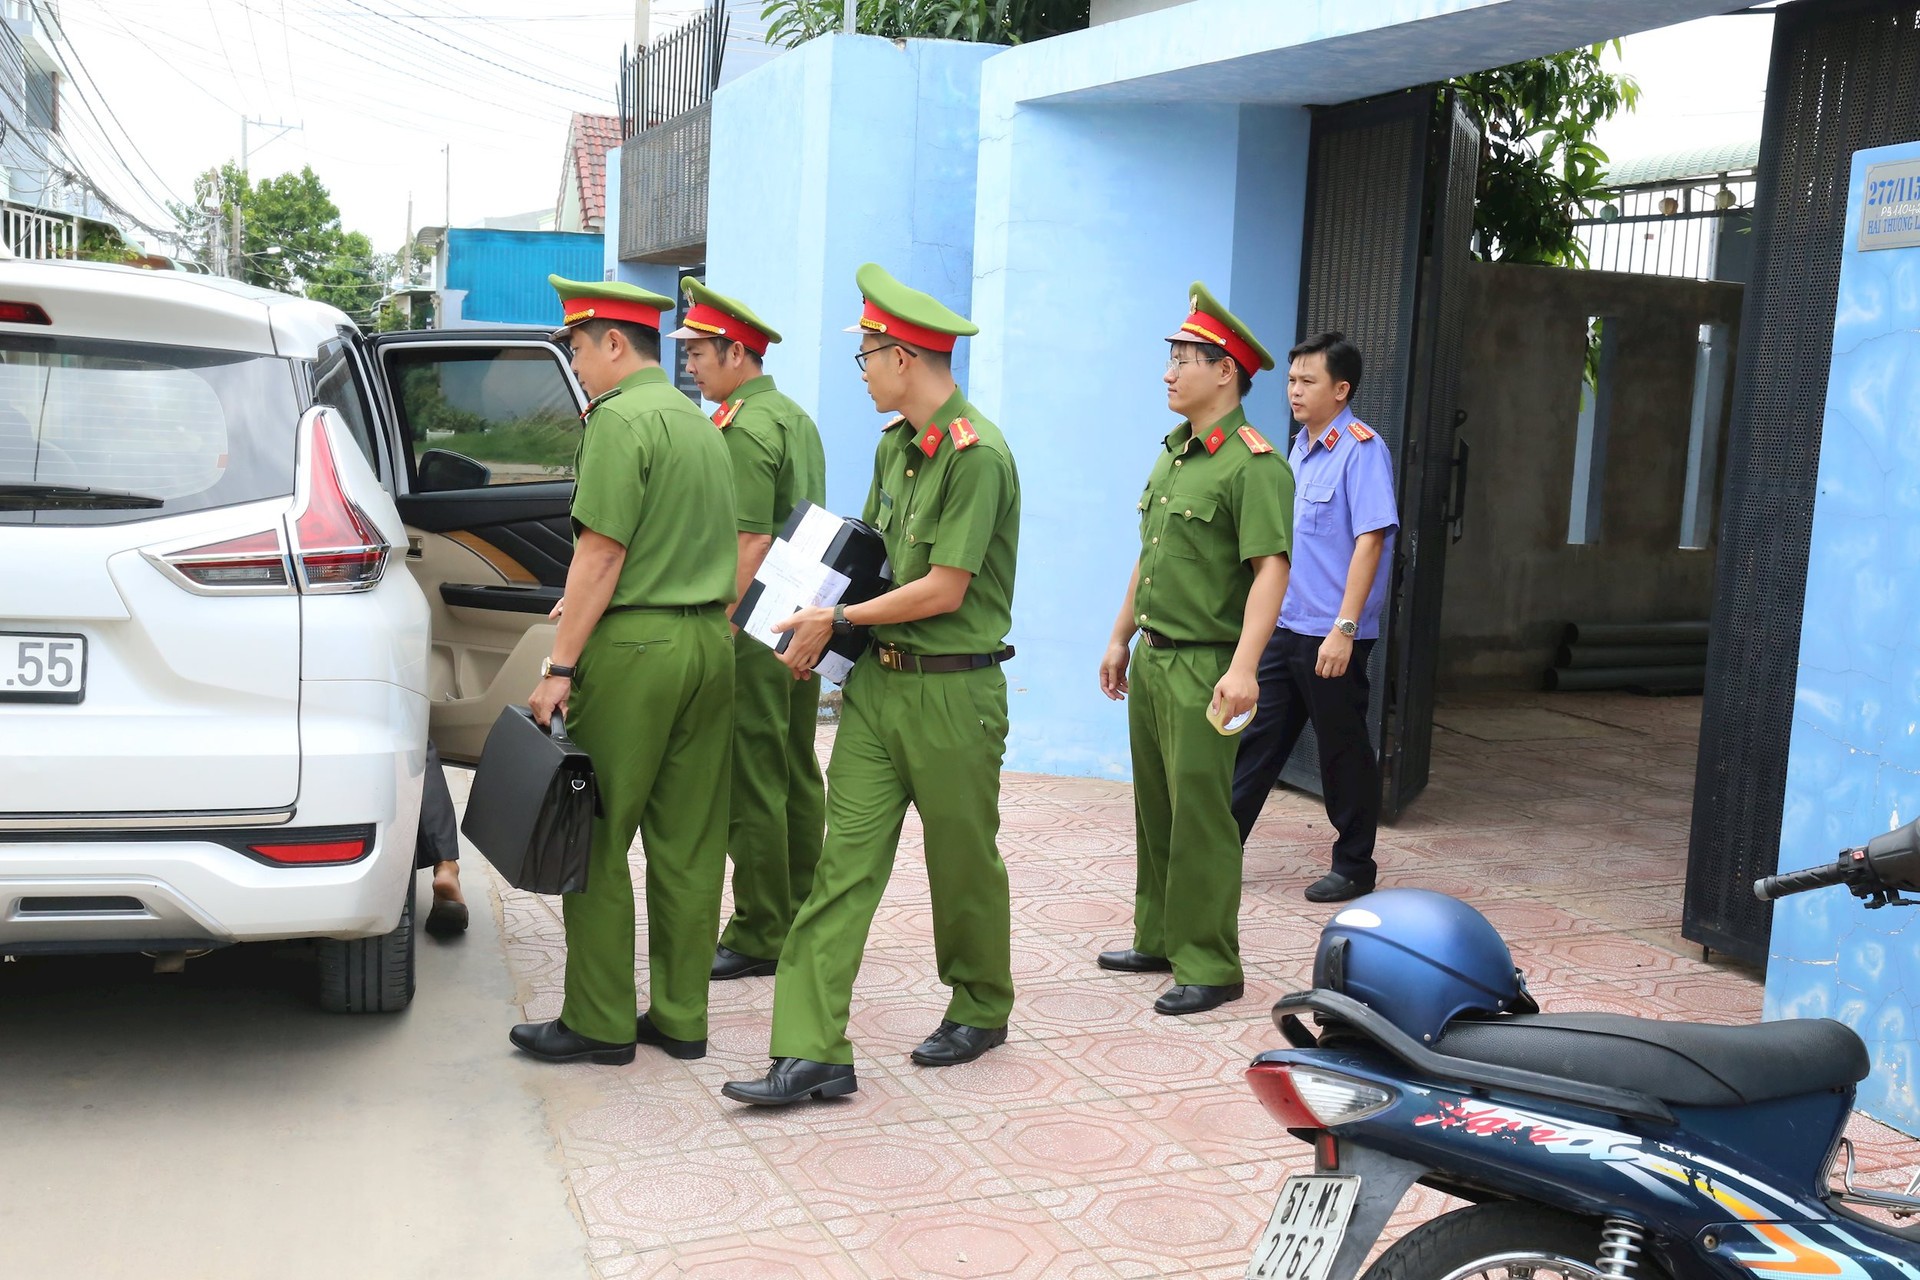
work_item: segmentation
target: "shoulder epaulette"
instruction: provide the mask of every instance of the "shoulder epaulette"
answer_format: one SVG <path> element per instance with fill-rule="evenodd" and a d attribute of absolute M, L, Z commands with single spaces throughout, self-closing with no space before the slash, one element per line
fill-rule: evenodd
<path fill-rule="evenodd" d="M 1273 446 L 1252 427 L 1249 425 L 1240 427 L 1238 434 L 1253 454 L 1271 453 L 1275 451 Z"/>
<path fill-rule="evenodd" d="M 962 451 L 979 442 L 979 436 L 967 418 L 963 416 L 955 419 L 949 424 L 949 433 L 957 451 Z"/>
<path fill-rule="evenodd" d="M 716 427 L 722 430 L 726 429 L 737 415 L 744 401 L 730 401 L 725 403 L 712 414 L 712 419 Z"/>
<path fill-rule="evenodd" d="M 1376 433 L 1358 420 L 1353 420 L 1350 425 L 1350 432 L 1355 439 L 1361 441 L 1369 441 L 1375 438 Z"/>
<path fill-rule="evenodd" d="M 884 424 L 881 429 L 883 433 L 907 422 L 905 415 L 897 415 Z"/>

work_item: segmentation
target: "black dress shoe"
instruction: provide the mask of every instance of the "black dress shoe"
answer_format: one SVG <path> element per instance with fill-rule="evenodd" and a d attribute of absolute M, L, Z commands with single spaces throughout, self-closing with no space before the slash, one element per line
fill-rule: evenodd
<path fill-rule="evenodd" d="M 1306 900 L 1316 903 L 1332 903 L 1350 900 L 1373 892 L 1373 884 L 1367 883 L 1363 884 L 1338 873 L 1329 873 L 1303 891 Z"/>
<path fill-rule="evenodd" d="M 583 1062 L 616 1065 L 631 1063 L 637 1054 L 632 1043 L 622 1045 L 589 1039 L 566 1027 L 558 1018 L 550 1022 L 521 1024 L 514 1027 L 510 1033 L 510 1040 L 517 1048 L 540 1060 L 556 1063 Z"/>
<path fill-rule="evenodd" d="M 1096 962 L 1100 968 L 1114 971 L 1138 973 L 1172 972 L 1172 963 L 1168 958 L 1149 955 L 1130 948 L 1101 952 Z"/>
<path fill-rule="evenodd" d="M 1227 985 L 1175 985 L 1156 1000 L 1153 1006 L 1156 1012 L 1167 1015 L 1185 1015 L 1207 1011 L 1244 996 L 1244 982 Z"/>
<path fill-rule="evenodd" d="M 938 1029 L 910 1053 L 911 1060 L 920 1066 L 939 1067 L 974 1061 L 989 1050 L 1006 1042 L 1007 1028 L 978 1028 L 943 1019 Z"/>
<path fill-rule="evenodd" d="M 735 951 L 723 945 L 717 945 L 711 971 L 711 979 L 717 981 L 775 974 L 778 964 L 777 959 L 765 959 L 749 956 Z"/>
<path fill-rule="evenodd" d="M 824 1063 L 796 1058 L 775 1059 L 764 1079 L 730 1082 L 722 1086 L 722 1095 L 736 1101 L 765 1106 L 785 1105 L 808 1099 L 821 1100 L 853 1093 L 858 1087 L 854 1066 L 847 1064 Z"/>
<path fill-rule="evenodd" d="M 465 932 L 469 924 L 469 910 L 466 904 L 448 899 L 435 899 L 423 927 L 429 935 L 438 938 L 455 937 Z"/>
<path fill-rule="evenodd" d="M 651 1021 L 648 1013 L 640 1013 L 636 1020 L 636 1039 L 640 1043 L 659 1048 L 675 1059 L 691 1060 L 703 1058 L 708 1050 L 706 1039 L 692 1040 L 682 1040 L 669 1037 L 657 1029 Z"/>

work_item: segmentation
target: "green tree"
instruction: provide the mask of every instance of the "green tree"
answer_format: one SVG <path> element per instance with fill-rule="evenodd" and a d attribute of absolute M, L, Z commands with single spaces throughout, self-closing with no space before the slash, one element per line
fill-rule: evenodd
<path fill-rule="evenodd" d="M 171 210 L 191 242 L 202 245 L 211 256 L 216 239 L 227 240 L 229 261 L 237 261 L 236 276 L 250 284 L 323 301 L 340 308 L 361 324 L 370 326 L 396 267 L 394 256 L 377 254 L 365 234 L 343 230 L 339 209 L 311 166 L 249 184 L 236 165 L 229 163 L 196 179 L 194 205 L 174 204 Z M 235 207 L 239 209 L 240 236 L 237 254 L 230 243 Z"/>
<path fill-rule="evenodd" d="M 934 38 L 1005 44 L 1022 43 L 1089 26 L 1090 0 L 856 0 L 856 22 L 859 33 L 894 38 Z M 762 15 L 769 22 L 767 39 L 772 43 L 794 46 L 821 35 L 843 30 L 846 0 L 764 0 Z"/>
<path fill-rule="evenodd" d="M 1483 134 L 1476 213 L 1475 253 L 1487 260 L 1562 266 L 1586 266 L 1586 251 L 1576 235 L 1574 220 L 1605 185 L 1608 156 L 1592 139 L 1600 123 L 1635 106 L 1640 90 L 1632 78 L 1608 72 L 1601 63 L 1606 44 L 1596 45 L 1456 78 L 1450 83 L 1482 120 Z"/>

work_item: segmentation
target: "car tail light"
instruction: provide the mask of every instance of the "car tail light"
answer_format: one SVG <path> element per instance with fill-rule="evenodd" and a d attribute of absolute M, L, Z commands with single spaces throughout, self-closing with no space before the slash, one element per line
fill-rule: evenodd
<path fill-rule="evenodd" d="M 51 319 L 39 304 L 20 302 L 0 301 L 0 323 L 51 325 Z"/>
<path fill-rule="evenodd" d="M 287 554 L 278 530 L 270 529 L 206 544 L 144 552 L 145 557 L 189 590 L 199 594 L 267 594 L 290 593 L 293 589 Z"/>
<path fill-rule="evenodd" d="M 335 837 L 277 842 L 249 843 L 246 848 L 264 860 L 276 864 L 294 866 L 317 866 L 340 865 L 355 862 L 366 855 L 371 845 L 370 837 L 358 836 L 347 838 Z"/>
<path fill-rule="evenodd" d="M 1287 1129 L 1322 1129 L 1370 1117 L 1392 1105 L 1396 1096 L 1392 1091 L 1361 1080 L 1296 1064 L 1257 1062 L 1245 1074 L 1254 1094 L 1268 1112 Z"/>
<path fill-rule="evenodd" d="M 368 590 L 381 580 L 391 548 L 369 516 L 343 490 L 323 413 L 310 414 L 311 446 L 302 478 L 298 502 L 290 523 L 300 591 L 308 593 L 335 593 Z"/>

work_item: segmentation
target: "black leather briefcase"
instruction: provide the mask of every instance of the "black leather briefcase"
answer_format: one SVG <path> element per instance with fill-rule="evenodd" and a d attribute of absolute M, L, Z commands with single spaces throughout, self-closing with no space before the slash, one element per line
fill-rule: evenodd
<path fill-rule="evenodd" d="M 540 728 L 524 705 L 505 708 L 490 731 L 473 782 L 461 831 L 514 887 L 542 894 L 583 892 L 587 886 L 592 824 L 597 806 L 597 786 L 589 755 L 566 736 L 563 718 L 555 713 L 549 730 Z"/>

